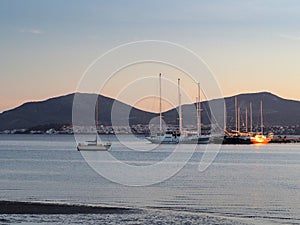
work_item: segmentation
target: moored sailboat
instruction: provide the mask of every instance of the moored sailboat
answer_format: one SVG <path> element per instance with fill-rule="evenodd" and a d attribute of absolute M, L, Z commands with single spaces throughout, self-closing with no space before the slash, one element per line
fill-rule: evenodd
<path fill-rule="evenodd" d="M 159 144 L 178 144 L 179 142 L 180 132 L 176 132 L 171 130 L 167 130 L 166 132 L 163 132 L 162 125 L 162 101 L 161 80 L 161 72 L 159 75 L 159 133 L 153 136 L 147 137 L 145 138 L 152 143 Z"/>
<path fill-rule="evenodd" d="M 107 151 L 110 149 L 111 145 L 111 143 L 102 143 L 98 142 L 98 136 L 96 132 L 96 134 L 95 140 L 83 142 L 84 143 L 78 143 L 77 148 L 78 151 Z M 97 96 L 96 106 L 95 115 L 96 127 L 96 131 L 97 133 L 98 131 L 98 98 Z"/>
<path fill-rule="evenodd" d="M 159 74 L 159 81 L 160 97 L 159 95 L 160 107 L 159 117 L 160 125 L 160 133 L 159 133 L 155 136 L 146 137 L 146 139 L 152 143 L 161 144 L 180 144 L 178 143 L 187 144 L 208 144 L 210 140 L 210 136 L 206 135 L 201 135 L 201 121 L 200 90 L 200 86 L 198 82 L 198 94 L 196 106 L 197 110 L 197 133 L 196 135 L 192 134 L 187 134 L 183 132 L 182 117 L 181 94 L 180 83 L 180 79 L 178 79 L 178 109 L 179 119 L 178 117 L 179 123 L 179 129 L 177 130 L 167 130 L 164 134 L 162 131 L 162 113 L 161 90 L 161 74 Z"/>
<path fill-rule="evenodd" d="M 224 130 L 225 134 L 223 139 L 222 144 L 251 144 L 251 140 L 250 133 L 249 134 L 246 128 L 246 132 L 240 132 L 240 109 L 238 106 L 238 100 L 236 95 L 235 100 L 235 130 L 228 131 L 226 125 L 227 121 L 226 120 L 226 106 L 224 102 Z"/>
<path fill-rule="evenodd" d="M 210 135 L 202 135 L 201 128 L 201 107 L 200 88 L 200 83 L 197 83 L 198 91 L 198 95 L 196 99 L 196 104 L 197 122 L 197 134 L 195 135 L 182 135 L 180 141 L 180 143 L 189 144 L 208 144 L 210 141 Z M 181 103 L 179 106 L 181 109 Z M 181 112 L 181 110 L 182 109 L 178 110 Z M 180 98 L 180 95 L 179 96 Z M 179 120 L 180 122 L 180 119 Z M 182 131 L 181 132 L 182 134 Z"/>
<path fill-rule="evenodd" d="M 263 127 L 264 129 L 263 120 L 263 104 L 261 100 L 260 105 L 260 109 L 261 125 L 261 132 L 256 134 L 252 137 L 251 138 L 251 142 L 254 144 L 268 144 L 272 139 L 271 137 L 263 135 Z"/>
<path fill-rule="evenodd" d="M 108 151 L 111 146 L 111 143 L 99 143 L 96 138 L 95 140 L 91 141 L 87 141 L 84 143 L 79 143 L 77 146 L 77 150 L 80 151 Z"/>

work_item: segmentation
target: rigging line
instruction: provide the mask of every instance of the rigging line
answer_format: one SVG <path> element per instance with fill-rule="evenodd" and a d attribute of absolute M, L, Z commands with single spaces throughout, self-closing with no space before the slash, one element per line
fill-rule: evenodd
<path fill-rule="evenodd" d="M 201 109 L 205 108 L 206 114 L 210 120 L 211 125 L 212 123 L 212 119 L 213 118 L 215 122 L 216 121 L 217 122 L 217 120 L 213 113 L 209 110 L 210 111 L 208 111 L 207 107 L 206 107 L 204 103 L 203 106 Z M 207 97 L 204 91 L 201 90 L 202 95 L 205 97 L 206 101 L 208 104 L 209 106 L 209 102 Z M 222 130 L 223 130 L 223 127 L 220 126 L 219 123 L 216 123 L 217 127 L 218 128 Z M 209 112 L 210 112 L 210 116 L 208 114 L 208 112 Z M 211 119 L 210 117 L 213 117 Z"/>

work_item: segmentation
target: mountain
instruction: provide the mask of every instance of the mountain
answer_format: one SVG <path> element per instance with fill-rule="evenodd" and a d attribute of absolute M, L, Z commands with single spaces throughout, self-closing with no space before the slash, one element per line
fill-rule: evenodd
<path fill-rule="evenodd" d="M 75 95 L 74 93 L 63 96 L 47 99 L 49 100 L 34 102 L 29 102 L 11 110 L 0 113 L 0 131 L 16 129 L 27 129 L 43 125 L 54 124 L 72 124 L 72 114 L 73 100 Z M 98 97 L 99 107 L 98 111 L 99 115 L 99 124 L 107 125 L 111 125 L 111 110 L 113 105 L 117 109 L 116 124 L 119 125 L 125 125 L 125 121 L 124 118 L 128 118 L 128 115 L 125 115 L 126 112 L 130 112 L 130 124 L 135 124 L 146 123 L 157 114 L 145 112 L 113 99 L 100 95 Z M 81 103 L 84 108 L 94 104 L 95 106 L 95 94 L 85 94 L 77 93 L 76 96 L 82 99 Z"/>
<path fill-rule="evenodd" d="M 285 126 L 300 125 L 300 101 L 297 101 L 284 99 L 273 94 L 268 92 L 260 92 L 258 93 L 244 94 L 240 94 L 235 96 L 229 97 L 224 98 L 226 105 L 226 114 L 227 126 L 234 128 L 235 126 L 235 97 L 237 97 L 239 107 L 241 112 L 240 116 L 241 124 L 246 123 L 246 109 L 248 112 L 248 125 L 250 122 L 250 101 L 252 104 L 252 109 L 253 127 L 260 126 L 260 101 L 263 101 L 263 119 L 265 127 L 278 126 Z M 187 124 L 196 124 L 196 113 L 194 104 L 183 105 L 183 121 Z M 210 124 L 210 117 L 211 113 L 209 109 L 209 105 L 216 103 L 221 100 L 219 99 L 209 101 L 205 101 L 201 103 L 202 113 L 202 124 Z M 177 119 L 177 112 L 175 108 L 164 113 L 164 117 L 167 123 L 174 123 Z"/>
<path fill-rule="evenodd" d="M 26 129 L 37 126 L 51 124 L 72 124 L 72 111 L 73 101 L 75 93 L 67 95 L 53 98 L 43 101 L 26 103 L 16 108 L 0 113 L 0 131 L 10 129 Z M 249 105 L 251 101 L 253 105 L 253 122 L 254 126 L 259 124 L 260 101 L 263 100 L 264 116 L 264 126 L 270 126 L 279 125 L 283 126 L 290 125 L 300 125 L 300 102 L 281 98 L 271 93 L 265 92 L 259 92 L 261 93 L 241 94 L 237 96 L 240 109 L 241 109 L 241 122 L 245 122 L 245 112 L 247 107 L 249 113 Z M 151 119 L 159 115 L 155 113 L 146 112 L 130 106 L 114 99 L 100 95 L 98 96 L 99 106 L 99 124 L 107 125 L 111 125 L 111 114 L 112 108 L 116 109 L 114 115 L 114 125 L 125 125 L 129 114 L 129 124 L 148 124 Z M 225 98 L 227 113 L 227 120 L 228 126 L 234 126 L 235 122 L 235 106 L 234 102 L 235 96 Z M 195 104 L 188 104 L 183 106 L 184 124 L 196 124 Z M 202 113 L 202 120 L 203 124 L 209 124 L 210 118 L 209 104 L 215 103 L 221 99 L 214 99 L 216 100 L 206 101 L 201 103 Z M 178 120 L 178 114 L 176 108 L 163 113 L 164 120 L 169 124 L 177 124 Z M 86 94 L 76 93 L 83 99 L 81 108 L 87 107 L 94 104 L 95 94 Z"/>
<path fill-rule="evenodd" d="M 297 101 L 284 99 L 273 94 L 268 92 L 259 92 L 261 93 L 243 94 L 237 95 L 238 103 L 241 110 L 241 121 L 245 123 L 246 107 L 248 110 L 248 116 L 249 114 L 250 102 L 252 102 L 253 126 L 260 124 L 260 101 L 264 102 L 263 103 L 263 119 L 265 127 L 276 126 L 285 126 L 300 125 L 300 101 Z M 234 102 L 235 96 L 231 97 L 225 98 L 227 109 L 227 123 L 230 123 L 232 127 L 235 120 L 234 112 L 235 112 Z"/>

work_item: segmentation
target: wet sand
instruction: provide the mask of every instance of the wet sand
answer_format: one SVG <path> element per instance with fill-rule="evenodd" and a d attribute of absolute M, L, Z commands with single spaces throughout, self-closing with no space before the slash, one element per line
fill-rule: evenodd
<path fill-rule="evenodd" d="M 135 213 L 141 210 L 128 208 L 114 207 L 97 206 L 77 205 L 62 204 L 52 203 L 45 203 L 29 202 L 7 201 L 0 201 L 0 214 L 116 214 Z"/>

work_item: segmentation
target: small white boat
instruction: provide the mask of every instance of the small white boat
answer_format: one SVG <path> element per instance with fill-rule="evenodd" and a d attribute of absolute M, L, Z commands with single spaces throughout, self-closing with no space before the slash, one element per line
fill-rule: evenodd
<path fill-rule="evenodd" d="M 84 143 L 79 143 L 77 146 L 77 150 L 80 151 L 108 151 L 110 149 L 111 145 L 111 143 L 98 143 L 97 141 L 97 137 L 96 140 L 92 141 L 87 141 Z"/>
<path fill-rule="evenodd" d="M 95 140 L 91 141 L 87 141 L 83 143 L 79 143 L 77 146 L 77 150 L 80 151 L 107 151 L 110 149 L 111 145 L 111 143 L 98 143 L 98 137 L 96 133 L 96 137 Z M 96 105 L 95 114 L 96 130 L 98 130 L 98 96 L 97 98 Z"/>
<path fill-rule="evenodd" d="M 154 136 L 146 137 L 146 139 L 152 143 L 157 144 L 178 144 L 180 140 L 179 136 L 177 136 L 176 132 L 171 130 L 169 130 L 164 133 L 165 134 L 161 134 Z"/>

